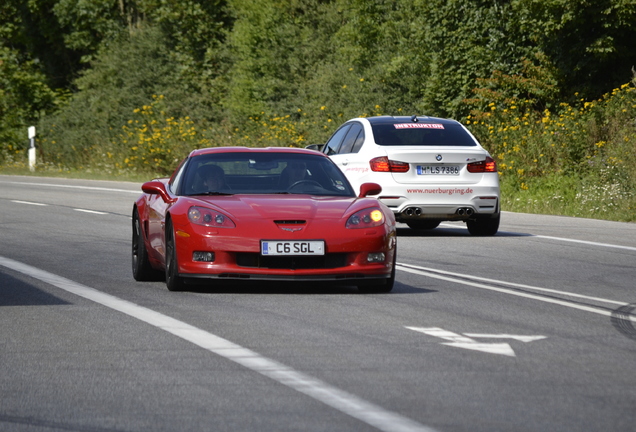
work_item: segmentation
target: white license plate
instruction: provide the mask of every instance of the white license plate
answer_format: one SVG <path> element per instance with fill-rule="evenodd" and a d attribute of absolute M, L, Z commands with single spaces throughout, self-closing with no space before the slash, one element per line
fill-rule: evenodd
<path fill-rule="evenodd" d="M 459 175 L 460 171 L 460 165 L 422 165 L 417 167 L 417 175 Z"/>
<path fill-rule="evenodd" d="M 279 241 L 261 240 L 261 255 L 325 255 L 324 241 Z"/>

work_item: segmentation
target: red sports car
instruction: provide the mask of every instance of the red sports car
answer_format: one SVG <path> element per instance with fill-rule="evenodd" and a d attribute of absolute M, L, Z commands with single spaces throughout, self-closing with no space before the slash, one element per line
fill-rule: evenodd
<path fill-rule="evenodd" d="M 311 150 L 287 148 L 218 147 L 193 151 L 178 167 L 170 178 L 157 179 L 143 184 L 143 193 L 136 201 L 133 210 L 132 261 L 133 276 L 137 281 L 156 280 L 157 271 L 164 271 L 168 290 L 175 291 L 186 289 L 188 283 L 215 280 L 326 281 L 358 286 L 362 292 L 389 292 L 394 285 L 396 250 L 396 227 L 393 212 L 376 199 L 366 196 L 381 193 L 381 187 L 374 183 L 363 183 L 357 196 L 341 170 L 326 156 Z"/>

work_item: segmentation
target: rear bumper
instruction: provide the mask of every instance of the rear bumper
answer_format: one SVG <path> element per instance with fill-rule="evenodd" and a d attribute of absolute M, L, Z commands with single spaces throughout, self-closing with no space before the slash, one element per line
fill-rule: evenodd
<path fill-rule="evenodd" d="M 450 185 L 423 187 L 405 189 L 403 185 L 384 188 L 379 199 L 393 211 L 397 221 L 401 222 L 420 219 L 463 220 L 479 217 L 489 217 L 499 213 L 499 200 L 500 190 L 498 184 L 486 186 L 460 186 Z"/>
<path fill-rule="evenodd" d="M 453 220 L 466 220 L 475 218 L 496 216 L 499 212 L 499 199 L 494 196 L 486 198 L 476 198 L 467 203 L 441 204 L 437 204 L 410 202 L 403 203 L 399 206 L 391 208 L 395 215 L 397 221 L 402 222 L 411 220 L 428 219 Z"/>

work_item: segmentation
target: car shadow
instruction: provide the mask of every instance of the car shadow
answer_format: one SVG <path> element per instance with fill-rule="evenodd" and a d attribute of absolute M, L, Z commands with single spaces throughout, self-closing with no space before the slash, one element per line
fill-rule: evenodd
<path fill-rule="evenodd" d="M 205 282 L 188 283 L 184 291 L 189 292 L 207 294 L 256 294 L 279 295 L 386 295 L 413 294 L 423 294 L 435 292 L 435 291 L 418 288 L 405 284 L 396 281 L 393 290 L 388 293 L 368 293 L 360 291 L 356 286 L 341 284 L 336 284 L 332 282 L 286 282 L 275 281 L 270 282 L 256 281 L 227 281 L 209 280 Z"/>
<path fill-rule="evenodd" d="M 451 227 L 441 226 L 433 229 L 421 230 L 412 229 L 407 227 L 397 227 L 397 233 L 398 237 L 481 237 L 471 235 L 467 229 L 463 226 Z M 498 237 L 532 237 L 534 234 L 500 231 L 499 231 L 493 236 L 484 236 L 489 238 Z"/>
<path fill-rule="evenodd" d="M 2 272 L 0 272 L 0 285 L 2 288 L 2 293 L 0 296 L 0 307 L 5 306 L 45 306 L 66 305 L 71 304 L 66 301 L 40 289 L 33 285 Z"/>

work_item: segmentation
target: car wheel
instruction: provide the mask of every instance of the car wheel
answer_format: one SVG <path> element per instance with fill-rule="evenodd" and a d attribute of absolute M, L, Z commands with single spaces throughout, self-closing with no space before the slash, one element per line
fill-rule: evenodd
<path fill-rule="evenodd" d="M 409 228 L 416 230 L 428 230 L 433 229 L 439 226 L 441 222 L 440 220 L 419 220 L 415 221 L 409 221 L 405 223 L 409 226 Z"/>
<path fill-rule="evenodd" d="M 383 281 L 379 284 L 373 285 L 359 285 L 358 288 L 359 291 L 365 293 L 387 293 L 393 290 L 395 280 L 396 266 L 397 248 L 394 252 L 393 262 L 391 274 L 389 278 Z"/>
<path fill-rule="evenodd" d="M 165 229 L 166 242 L 165 261 L 165 268 L 166 284 L 169 291 L 182 291 L 185 286 L 183 278 L 178 275 L 178 266 L 174 231 L 171 222 L 167 222 Z"/>
<path fill-rule="evenodd" d="M 483 218 L 471 220 L 466 220 L 467 228 L 471 235 L 480 236 L 492 236 L 496 234 L 498 230 L 500 222 L 500 214 L 497 214 L 497 216 L 490 218 Z"/>
<path fill-rule="evenodd" d="M 138 281 L 147 281 L 156 280 L 157 271 L 153 269 L 149 261 L 140 221 L 138 211 L 136 207 L 133 213 L 132 228 L 132 270 L 134 279 Z"/>

